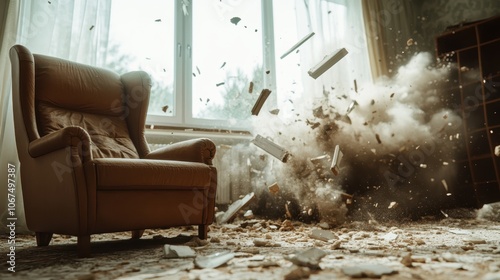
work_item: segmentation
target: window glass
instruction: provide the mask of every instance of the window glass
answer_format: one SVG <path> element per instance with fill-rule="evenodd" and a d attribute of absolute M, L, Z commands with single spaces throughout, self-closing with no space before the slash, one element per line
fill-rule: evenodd
<path fill-rule="evenodd" d="M 273 12 L 274 24 L 276 63 L 277 103 L 280 110 L 280 116 L 288 116 L 293 113 L 294 104 L 293 100 L 302 96 L 303 92 L 302 77 L 304 69 L 301 64 L 300 57 L 300 52 L 303 48 L 304 44 L 306 45 L 311 42 L 305 42 L 296 49 L 291 52 L 286 54 L 296 43 L 308 34 L 301 34 L 297 29 L 297 21 L 295 1 L 283 0 L 275 0 L 273 3 Z"/>
<path fill-rule="evenodd" d="M 221 119 L 237 122 L 250 118 L 252 108 L 262 88 L 264 72 L 262 68 L 263 54 L 261 25 L 262 25 L 260 1 L 212 1 L 201 0 L 193 2 L 193 39 L 191 79 L 192 79 L 192 118 Z M 250 82 L 253 82 L 253 90 L 249 92 Z"/>
<path fill-rule="evenodd" d="M 176 115 L 175 101 L 173 93 L 174 69 L 174 42 L 174 1 L 154 0 L 114 0 L 112 4 L 108 48 L 107 52 L 106 67 L 121 74 L 131 71 L 140 70 L 146 71 L 151 77 L 153 83 L 148 113 L 169 116 Z"/>

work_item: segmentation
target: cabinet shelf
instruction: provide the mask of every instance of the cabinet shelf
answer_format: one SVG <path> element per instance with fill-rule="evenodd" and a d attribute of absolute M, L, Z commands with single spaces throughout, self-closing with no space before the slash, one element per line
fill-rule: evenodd
<path fill-rule="evenodd" d="M 500 16 L 455 26 L 450 30 L 436 37 L 436 55 L 442 61 L 450 63 L 451 71 L 451 77 L 443 98 L 451 108 L 457 108 L 463 117 L 463 149 L 460 148 L 456 150 L 463 152 L 456 156 L 461 159 L 466 159 L 467 169 L 462 171 L 469 174 L 464 178 L 471 178 L 471 182 L 464 180 L 460 180 L 475 192 L 478 208 L 486 203 L 500 201 L 500 157 L 494 156 L 494 150 L 500 143 Z"/>

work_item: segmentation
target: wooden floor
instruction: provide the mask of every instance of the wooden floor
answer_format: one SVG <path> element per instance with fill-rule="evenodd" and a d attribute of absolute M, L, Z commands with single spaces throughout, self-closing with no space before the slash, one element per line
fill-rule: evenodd
<path fill-rule="evenodd" d="M 76 258 L 76 238 L 56 235 L 48 247 L 36 247 L 34 235 L 16 235 L 16 273 L 9 272 L 7 263 L 3 261 L 0 279 L 221 279 L 301 279 L 300 276 L 311 279 L 350 279 L 356 269 L 362 274 L 369 273 L 363 265 L 370 264 L 387 274 L 382 279 L 500 279 L 500 223 L 473 219 L 449 219 L 431 220 L 401 224 L 381 224 L 374 222 L 354 222 L 329 230 L 335 236 L 324 242 L 312 234 L 314 230 L 325 230 L 316 225 L 256 219 L 250 220 L 237 220 L 229 224 L 210 226 L 208 243 L 193 237 L 198 233 L 195 227 L 174 228 L 165 230 L 147 230 L 141 240 L 132 240 L 129 233 L 104 234 L 92 236 L 92 258 Z M 193 247 L 199 257 L 223 251 L 232 251 L 235 257 L 218 268 L 197 268 L 193 258 L 165 259 L 163 249 L 166 244 L 187 245 Z M 327 254 L 319 261 L 319 270 L 307 265 L 295 265 L 292 258 L 313 247 L 322 250 Z M 2 236 L 0 249 L 5 258 L 8 247 L 6 236 Z"/>

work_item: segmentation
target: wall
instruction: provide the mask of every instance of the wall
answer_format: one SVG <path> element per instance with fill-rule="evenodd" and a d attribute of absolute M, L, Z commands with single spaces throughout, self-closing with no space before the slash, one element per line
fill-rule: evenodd
<path fill-rule="evenodd" d="M 415 1 L 418 5 L 419 12 L 421 19 L 421 25 L 418 31 L 422 36 L 423 42 L 420 43 L 422 50 L 434 52 L 435 54 L 435 43 L 434 38 L 445 31 L 446 27 L 459 24 L 465 22 L 469 22 L 483 19 L 500 14 L 500 1 L 496 0 L 421 0 Z"/>

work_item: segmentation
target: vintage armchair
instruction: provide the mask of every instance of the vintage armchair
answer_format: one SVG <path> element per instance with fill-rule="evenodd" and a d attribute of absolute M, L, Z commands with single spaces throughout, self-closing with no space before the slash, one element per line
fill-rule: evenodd
<path fill-rule="evenodd" d="M 199 138 L 175 143 L 151 152 L 145 137 L 145 124 L 151 85 L 151 80 L 145 72 L 137 71 L 119 75 L 111 71 L 49 56 L 33 54 L 23 45 L 14 45 L 10 51 L 13 86 L 13 105 L 16 143 L 20 162 L 22 189 L 27 227 L 36 233 L 37 246 L 48 246 L 54 233 L 77 236 L 77 250 L 80 257 L 90 256 L 90 236 L 94 234 L 127 231 L 132 231 L 132 238 L 140 238 L 145 229 L 162 228 L 197 224 L 199 237 L 203 239 L 207 238 L 208 225 L 213 222 L 217 181 L 217 170 L 211 163 L 217 149 L 211 139 Z"/>

